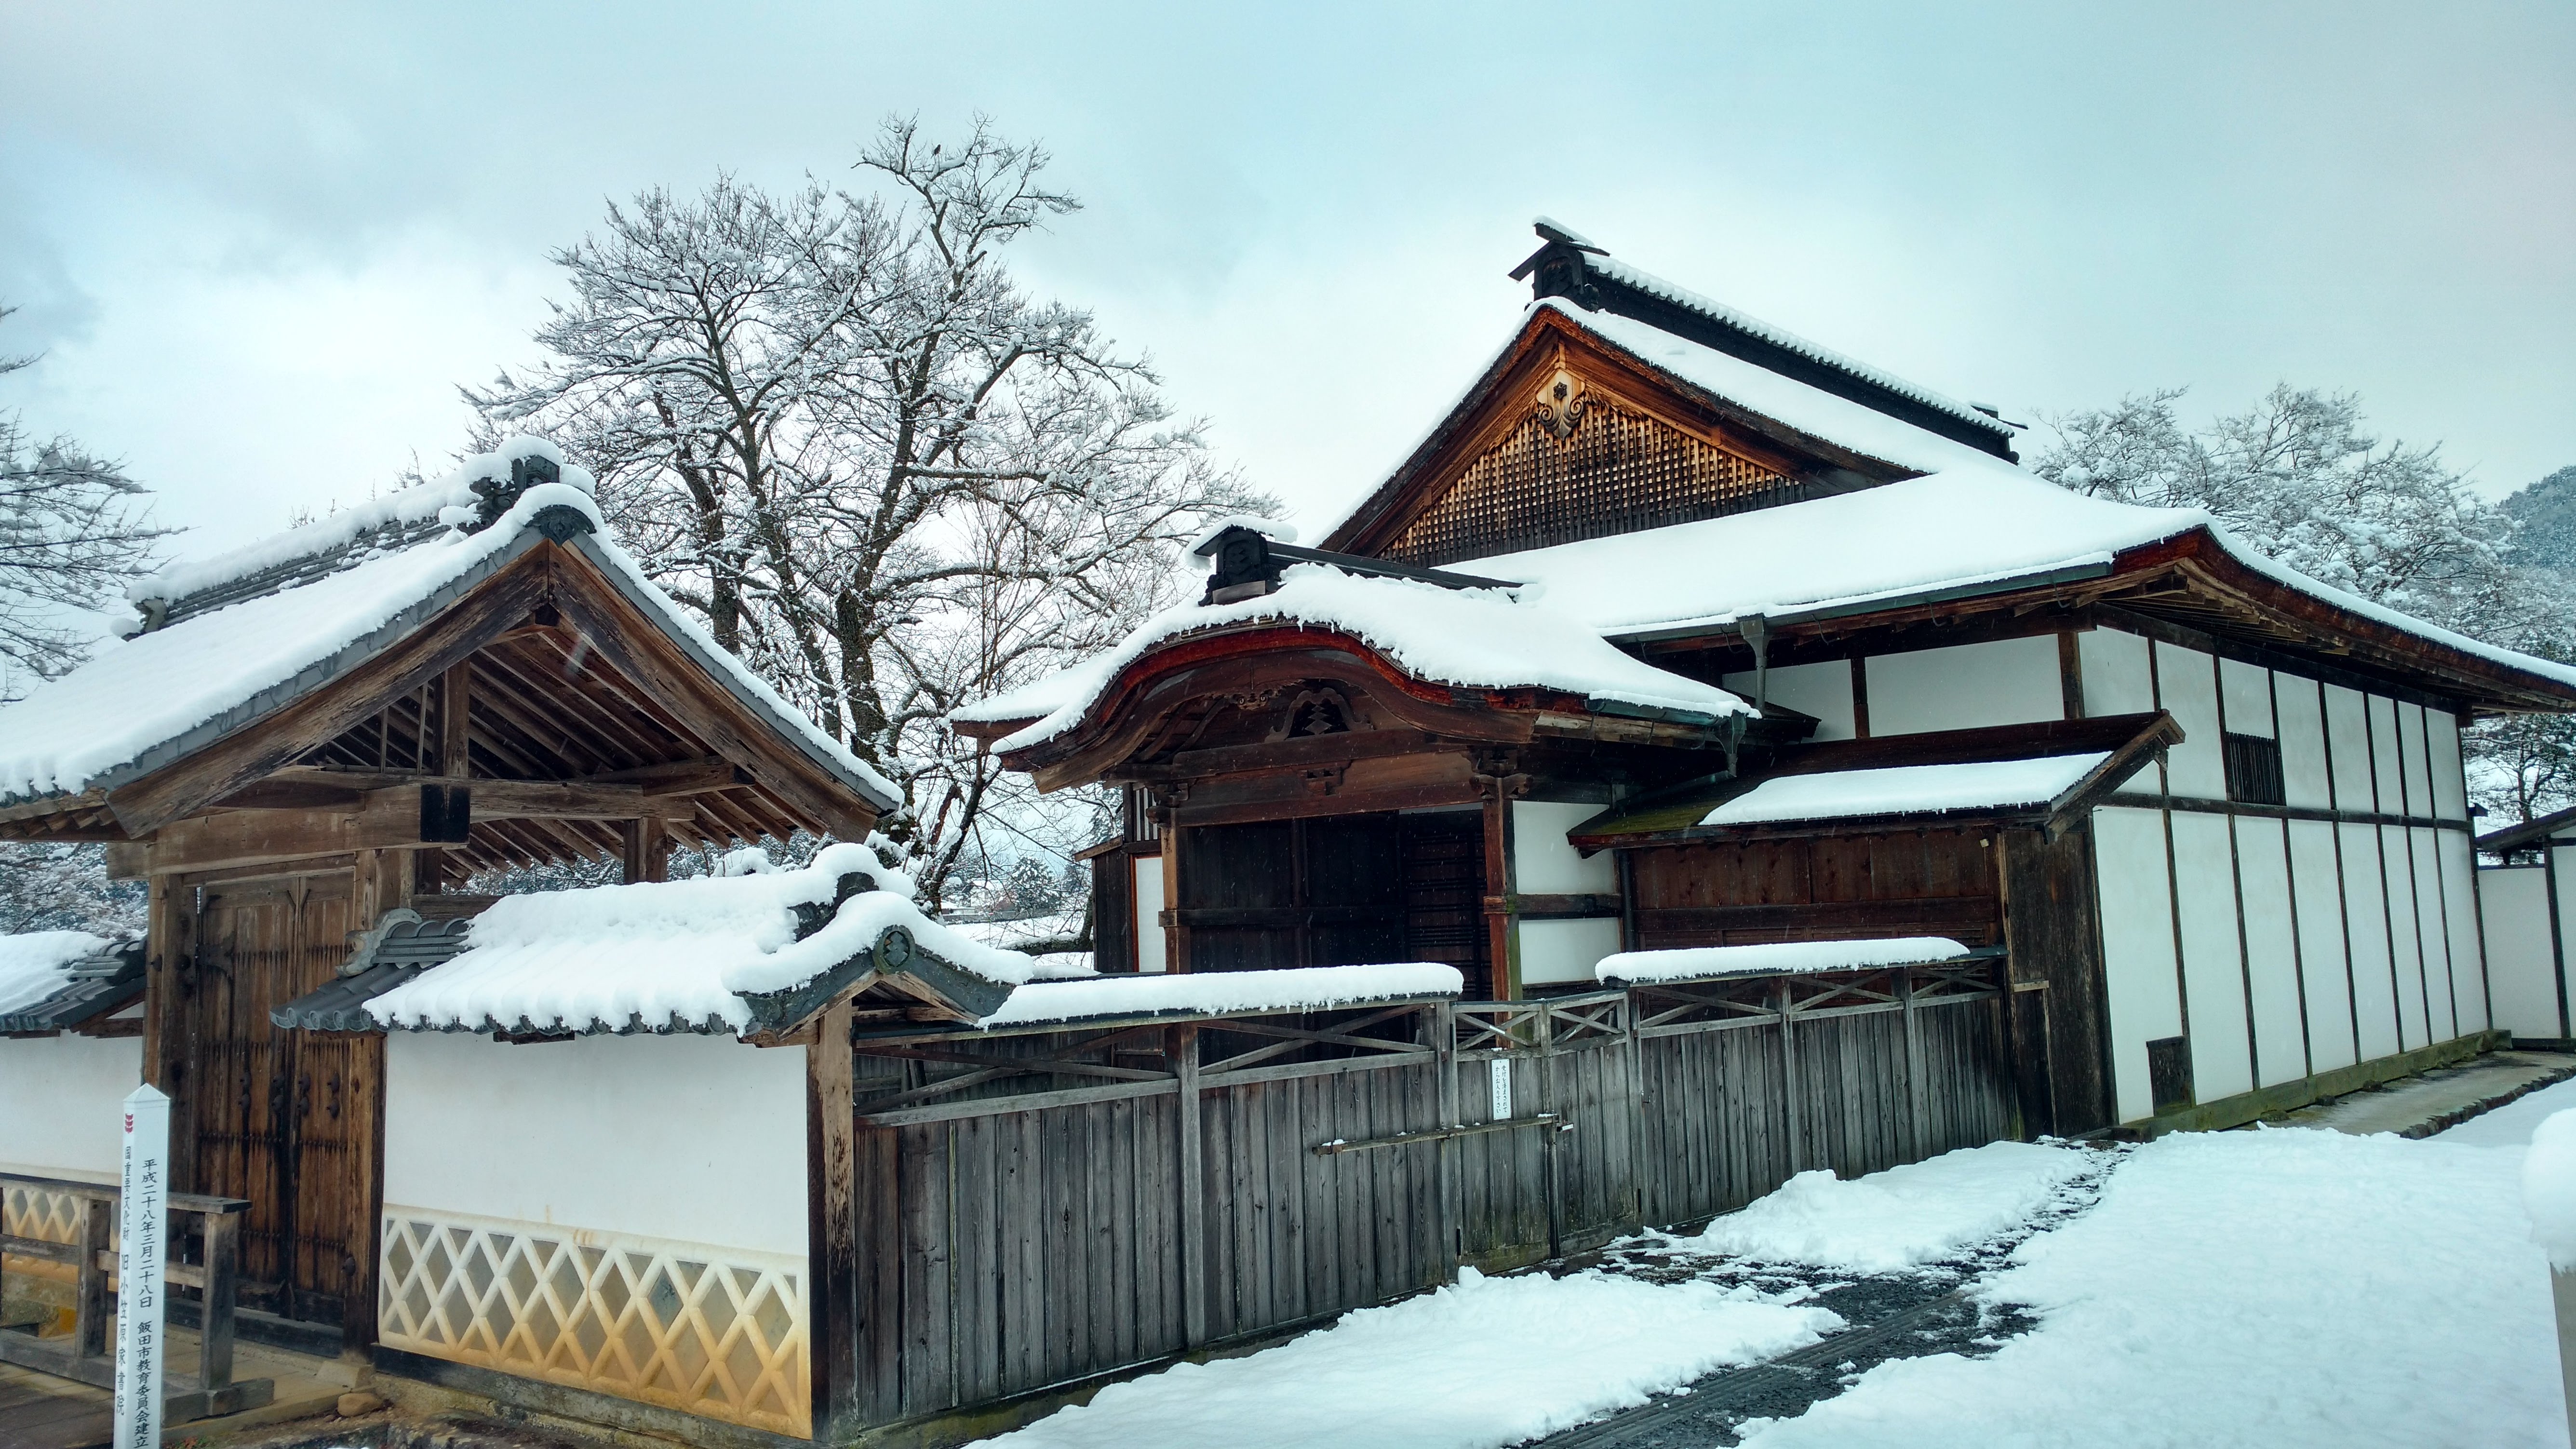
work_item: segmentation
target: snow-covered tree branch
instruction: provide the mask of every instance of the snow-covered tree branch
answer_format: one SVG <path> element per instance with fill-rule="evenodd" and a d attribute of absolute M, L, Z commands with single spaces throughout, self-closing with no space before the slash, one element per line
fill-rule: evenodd
<path fill-rule="evenodd" d="M 1267 505 L 1209 457 L 1199 425 L 1172 415 L 1149 364 L 1104 337 L 1089 312 L 1025 295 L 1001 261 L 1010 243 L 1078 204 L 1042 182 L 1047 153 L 977 123 L 961 143 L 934 142 L 899 118 L 885 123 L 855 166 L 868 185 L 771 195 L 724 176 L 693 200 L 656 189 L 610 210 L 602 231 L 554 254 L 572 291 L 537 335 L 547 360 L 466 394 L 492 429 L 542 428 L 589 464 L 629 545 L 717 637 L 908 791 L 906 818 L 888 825 L 931 898 L 979 832 L 1001 828 L 1049 837 L 1073 826 L 944 730 L 947 710 L 1104 646 L 1175 594 L 1175 548 L 1205 517 Z"/>

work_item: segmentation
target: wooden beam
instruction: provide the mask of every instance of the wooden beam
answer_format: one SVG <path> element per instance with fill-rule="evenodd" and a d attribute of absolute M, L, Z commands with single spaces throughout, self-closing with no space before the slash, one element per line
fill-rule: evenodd
<path fill-rule="evenodd" d="M 439 688 L 440 718 L 438 757 L 440 773 L 447 778 L 466 778 L 470 776 L 470 727 L 472 684 L 472 667 L 470 661 L 459 661 L 441 673 Z"/>
<path fill-rule="evenodd" d="M 369 850 L 413 848 L 424 844 L 462 843 L 464 831 L 449 810 L 448 786 L 412 786 L 369 793 L 366 805 L 358 812 L 239 810 L 175 822 L 156 832 L 146 847 L 136 850 L 110 849 L 109 868 L 114 879 L 213 870 Z"/>
<path fill-rule="evenodd" d="M 475 779 L 468 786 L 473 820 L 519 819 L 626 820 L 641 818 L 689 817 L 696 808 L 683 796 L 648 796 L 638 786 Z"/>

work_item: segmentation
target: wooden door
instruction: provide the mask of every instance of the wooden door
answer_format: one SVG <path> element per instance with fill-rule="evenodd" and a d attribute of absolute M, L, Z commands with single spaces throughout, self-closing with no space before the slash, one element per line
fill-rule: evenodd
<path fill-rule="evenodd" d="M 356 1327 L 361 1342 L 372 1317 L 377 1142 L 381 1131 L 382 1036 L 289 1032 L 272 1025 L 271 1008 L 327 983 L 348 958 L 352 919 L 351 878 L 338 873 L 223 885 L 206 890 L 199 907 L 194 988 L 188 1003 L 195 1090 L 190 1094 L 196 1191 L 250 1200 L 240 1239 L 241 1302 L 250 1307 L 305 1321 Z"/>

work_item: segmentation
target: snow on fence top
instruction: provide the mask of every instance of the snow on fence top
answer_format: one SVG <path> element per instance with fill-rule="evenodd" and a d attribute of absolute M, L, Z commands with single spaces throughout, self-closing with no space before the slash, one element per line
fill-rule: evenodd
<path fill-rule="evenodd" d="M 73 962 L 105 952 L 114 944 L 108 939 L 85 931 L 61 930 L 0 936 L 0 1016 L 17 1011 L 47 999 L 67 985 Z"/>
<path fill-rule="evenodd" d="M 735 691 L 828 766 L 892 809 L 902 793 L 786 700 L 687 616 L 610 537 L 581 471 L 565 470 L 574 481 L 532 485 L 493 526 L 467 533 L 474 497 L 467 485 L 520 456 L 556 456 L 542 440 L 518 439 L 452 475 L 200 563 L 178 565 L 135 586 L 137 598 L 173 598 L 216 588 L 295 558 L 323 558 L 381 524 L 425 519 L 454 525 L 345 567 L 187 617 L 104 648 L 94 659 L 0 711 L 0 800 L 78 792 L 117 772 L 166 764 L 150 754 L 209 722 L 244 723 L 283 701 L 274 695 L 329 677 L 344 650 L 391 642 L 426 621 L 429 603 L 497 560 L 546 509 L 571 508 L 590 520 L 594 533 L 578 545 L 601 564 L 621 589 Z"/>
<path fill-rule="evenodd" d="M 367 1002 L 369 1015 L 388 1028 L 409 1030 L 604 1031 L 703 1029 L 713 1022 L 740 1033 L 753 1023 L 744 994 L 782 991 L 805 983 L 873 948 L 888 927 L 901 926 L 929 953 L 966 971 L 1013 986 L 1032 979 L 1040 968 L 1030 956 L 983 945 L 927 917 L 899 889 L 868 890 L 847 898 L 821 926 L 799 940 L 799 906 L 830 908 L 845 874 L 891 877 L 866 846 L 837 843 L 800 870 L 505 896 L 472 921 L 464 952 Z"/>
<path fill-rule="evenodd" d="M 1208 1015 L 1316 1010 L 1393 1000 L 1458 996 L 1464 981 L 1456 967 L 1435 963 L 1394 963 L 1180 974 L 1125 974 L 1067 981 L 1037 981 L 1017 988 L 1001 1008 L 980 1023 L 986 1028 L 1167 1014 Z"/>
<path fill-rule="evenodd" d="M 1885 767 L 1776 777 L 1712 809 L 1699 823 L 1712 826 L 2031 807 L 2054 802 L 2110 757 L 2107 751 L 2016 760 Z"/>
<path fill-rule="evenodd" d="M 1117 646 L 1070 670 L 957 710 L 952 720 L 1036 720 L 994 744 L 998 752 L 1027 748 L 1072 729 L 1122 668 L 1159 645 L 1185 634 L 1229 626 L 1273 623 L 1341 632 L 1381 651 L 1416 680 L 1472 688 L 1538 687 L 1641 706 L 1721 716 L 1751 713 L 1751 705 L 1725 690 L 1655 668 L 1622 652 L 1579 621 L 1494 589 L 1452 589 L 1410 580 L 1353 576 L 1319 563 L 1288 567 L 1275 592 L 1227 604 L 1178 606 L 1144 623 Z"/>
<path fill-rule="evenodd" d="M 1623 952 L 1604 957 L 1595 968 L 1596 978 L 1606 983 L 1627 984 L 1711 980 L 1738 977 L 1872 969 L 1953 960 L 1966 956 L 1969 949 L 1956 940 L 1934 937 L 1906 937 L 1890 939 L 1790 942 L 1735 946 Z"/>

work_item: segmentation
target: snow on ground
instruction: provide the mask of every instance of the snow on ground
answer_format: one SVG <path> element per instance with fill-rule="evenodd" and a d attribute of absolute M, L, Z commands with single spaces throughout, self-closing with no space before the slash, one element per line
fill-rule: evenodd
<path fill-rule="evenodd" d="M 1876 1273 L 1939 1262 L 1970 1245 L 1999 1236 L 2033 1216 L 2060 1186 L 2098 1164 L 2094 1152 L 2072 1147 L 1999 1141 L 1850 1180 L 1838 1180 L 1829 1168 L 1804 1172 L 1746 1209 L 1717 1218 L 1698 1238 L 1679 1240 L 1674 1246 L 1758 1260 Z"/>
<path fill-rule="evenodd" d="M 2520 1201 L 2521 1151 L 2304 1129 L 2169 1136 L 2138 1149 L 2113 1172 L 2093 1210 L 2025 1244 L 1981 1292 L 1988 1301 L 2028 1304 L 2042 1324 L 1981 1361 L 1945 1354 L 1883 1363 L 1796 1419 L 1745 1426 L 1743 1444 L 1766 1449 L 2028 1445 L 2143 1446 L 2553 1446 L 2567 1444 L 2546 1265 Z"/>
<path fill-rule="evenodd" d="M 2549 1086 L 2434 1135 L 2433 1141 L 2462 1146 L 2527 1146 L 2537 1126 L 2555 1113 L 2576 1108 L 2576 1079 Z"/>
<path fill-rule="evenodd" d="M 1662 1285 L 1602 1272 L 1493 1278 L 1463 1269 L 1459 1284 L 1389 1306 L 1350 1313 L 1331 1326 L 1254 1355 L 1178 1367 L 1102 1389 L 1091 1401 L 989 1442 L 996 1449 L 1143 1449 L 1161 1445 L 1276 1449 L 1477 1449 L 1526 1441 L 1647 1400 L 1651 1393 L 1731 1365 L 1754 1362 L 1813 1343 L 1841 1321 L 1824 1309 L 1794 1305 L 1754 1290 L 1702 1282 Z"/>

